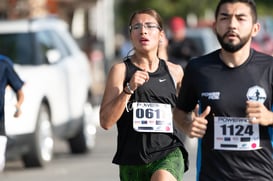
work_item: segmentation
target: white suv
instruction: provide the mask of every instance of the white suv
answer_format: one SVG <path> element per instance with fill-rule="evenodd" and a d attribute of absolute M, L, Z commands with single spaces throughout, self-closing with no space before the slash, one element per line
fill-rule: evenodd
<path fill-rule="evenodd" d="M 22 115 L 18 118 L 13 117 L 16 95 L 8 87 L 5 96 L 6 130 L 9 140 L 7 150 L 7 158 L 12 160 L 16 156 L 22 158 L 23 162 L 26 167 L 42 167 L 48 162 L 52 160 L 54 149 L 54 138 L 58 137 L 68 142 L 72 153 L 84 153 L 92 149 L 95 145 L 96 127 L 97 123 L 92 119 L 93 113 L 91 100 L 92 96 L 91 91 L 91 78 L 90 65 L 88 60 L 69 33 L 67 24 L 63 21 L 53 17 L 48 18 L 0 21 L 0 54 L 10 57 L 13 61 L 15 69 L 25 83 L 23 89 L 25 96 L 24 102 L 22 105 Z"/>

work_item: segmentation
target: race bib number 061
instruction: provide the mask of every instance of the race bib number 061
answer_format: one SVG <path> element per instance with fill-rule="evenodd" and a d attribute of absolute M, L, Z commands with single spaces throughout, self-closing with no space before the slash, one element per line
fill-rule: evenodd
<path fill-rule="evenodd" d="M 260 145 L 259 128 L 258 124 L 250 124 L 248 120 L 248 118 L 234 117 L 215 117 L 214 120 L 214 149 L 219 150 L 232 150 L 236 151 L 245 150 L 255 150 L 260 148 Z"/>
<path fill-rule="evenodd" d="M 171 106 L 168 104 L 156 103 L 134 102 L 132 106 L 133 106 L 133 127 L 136 131 L 141 132 L 157 132 L 172 133 L 173 131 L 173 126 L 172 113 Z"/>

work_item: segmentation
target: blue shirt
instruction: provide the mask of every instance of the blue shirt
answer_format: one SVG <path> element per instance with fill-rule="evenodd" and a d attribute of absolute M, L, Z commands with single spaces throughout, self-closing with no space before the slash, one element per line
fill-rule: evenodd
<path fill-rule="evenodd" d="M 15 71 L 13 67 L 13 63 L 12 62 L 8 57 L 1 55 L 0 56 L 0 135 L 5 135 L 5 120 L 4 107 L 5 103 L 4 100 L 6 87 L 9 85 L 12 89 L 16 92 L 22 88 L 23 84 L 23 82 Z"/>

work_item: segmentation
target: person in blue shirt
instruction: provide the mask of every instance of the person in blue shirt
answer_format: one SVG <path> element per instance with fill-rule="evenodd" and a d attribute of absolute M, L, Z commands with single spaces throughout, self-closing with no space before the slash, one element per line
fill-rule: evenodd
<path fill-rule="evenodd" d="M 5 101 L 5 91 L 7 86 L 11 87 L 16 93 L 17 101 L 16 106 L 15 104 L 16 110 L 14 114 L 14 118 L 20 116 L 21 112 L 21 103 L 22 105 L 24 99 L 24 95 L 22 89 L 24 82 L 23 82 L 15 71 L 13 65 L 12 61 L 7 57 L 2 55 L 0 55 L 0 171 L 3 171 L 5 166 L 5 155 L 7 142 L 7 138 L 5 130 L 5 115 L 4 111 Z"/>

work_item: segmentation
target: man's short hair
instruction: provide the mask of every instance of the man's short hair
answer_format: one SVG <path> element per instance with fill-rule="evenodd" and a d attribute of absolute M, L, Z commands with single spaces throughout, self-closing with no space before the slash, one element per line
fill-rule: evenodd
<path fill-rule="evenodd" d="M 257 13 L 256 4 L 254 0 L 220 0 L 216 8 L 215 13 L 215 18 L 216 20 L 219 14 L 220 7 L 224 4 L 229 3 L 243 3 L 247 4 L 250 8 L 251 9 L 251 13 L 253 20 L 254 23 L 256 23 L 258 18 L 257 15 Z"/>

